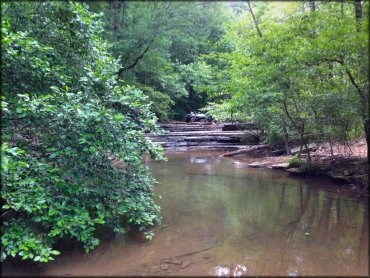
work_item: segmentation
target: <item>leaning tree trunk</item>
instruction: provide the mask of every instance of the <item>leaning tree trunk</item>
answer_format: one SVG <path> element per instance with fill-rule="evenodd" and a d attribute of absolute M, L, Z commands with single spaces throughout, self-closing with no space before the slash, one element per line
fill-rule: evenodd
<path fill-rule="evenodd" d="M 253 19 L 253 21 L 257 30 L 258 33 L 261 38 L 262 36 L 262 34 L 260 28 L 259 30 L 258 22 L 253 12 L 252 8 L 250 4 L 250 0 L 247 0 L 248 5 L 250 13 Z"/>

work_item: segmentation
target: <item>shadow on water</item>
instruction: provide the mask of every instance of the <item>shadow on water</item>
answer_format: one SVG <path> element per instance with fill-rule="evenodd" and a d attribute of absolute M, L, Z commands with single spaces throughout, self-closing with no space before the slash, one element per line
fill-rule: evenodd
<path fill-rule="evenodd" d="M 136 232 L 121 237 L 107 236 L 102 240 L 102 244 L 89 254 L 84 254 L 81 247 L 66 248 L 65 252 L 54 261 L 40 268 L 18 263 L 5 262 L 4 275 L 28 273 L 47 276 L 54 275 L 161 275 L 193 275 L 239 276 L 244 275 L 368 275 L 368 205 L 366 200 L 358 200 L 323 190 L 328 182 L 317 179 L 296 179 L 288 177 L 282 172 L 264 169 L 252 169 L 242 164 L 218 157 L 217 153 L 207 152 L 168 153 L 168 162 L 147 162 L 159 184 L 155 190 L 163 197 L 157 201 L 161 206 L 164 219 L 164 225 L 155 229 L 156 237 L 151 241 L 146 241 Z"/>

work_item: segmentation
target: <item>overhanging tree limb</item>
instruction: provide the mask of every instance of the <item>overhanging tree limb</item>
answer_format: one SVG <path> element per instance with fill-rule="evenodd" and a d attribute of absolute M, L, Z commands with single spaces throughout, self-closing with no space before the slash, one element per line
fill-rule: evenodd
<path fill-rule="evenodd" d="M 118 76 L 119 76 L 125 71 L 134 68 L 138 63 L 144 56 L 149 50 L 153 43 L 159 31 L 159 27 L 160 25 L 158 22 L 158 17 L 161 15 L 158 13 L 155 15 L 154 22 L 158 23 L 155 26 L 153 35 L 147 46 L 140 55 L 138 55 L 130 65 L 126 67 L 121 67 L 118 72 Z M 167 9 L 171 6 L 171 2 L 167 7 Z M 143 45 L 142 43 L 140 46 Z"/>
<path fill-rule="evenodd" d="M 135 58 L 134 62 L 129 65 L 130 66 L 119 68 L 121 69 L 118 72 L 119 77 L 124 71 L 131 69 L 136 66 L 139 61 L 140 60 L 141 60 L 148 51 L 150 48 L 154 40 L 155 36 L 151 39 L 151 40 L 147 46 L 141 54 Z"/>

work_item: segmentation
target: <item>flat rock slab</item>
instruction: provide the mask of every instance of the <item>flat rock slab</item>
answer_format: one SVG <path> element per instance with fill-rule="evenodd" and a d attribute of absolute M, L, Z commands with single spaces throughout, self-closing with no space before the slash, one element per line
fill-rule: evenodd
<path fill-rule="evenodd" d="M 277 163 L 279 164 L 274 164 L 270 166 L 272 169 L 287 169 L 289 165 L 289 163 Z"/>
<path fill-rule="evenodd" d="M 265 164 L 260 162 L 255 162 L 248 164 L 249 167 L 256 168 L 260 168 L 265 166 Z"/>
<path fill-rule="evenodd" d="M 346 183 L 350 182 L 350 176 L 334 172 L 330 172 L 329 171 L 328 176 L 333 179 L 337 182 L 342 183 Z"/>
<path fill-rule="evenodd" d="M 170 263 L 173 264 L 178 265 L 182 265 L 183 262 L 180 260 L 176 259 L 172 259 Z"/>
<path fill-rule="evenodd" d="M 314 143 L 310 143 L 312 144 L 308 144 L 308 147 L 309 151 L 313 151 L 317 149 L 317 145 Z M 298 154 L 300 149 L 300 147 L 295 147 L 297 148 L 292 148 L 290 151 L 292 155 Z M 302 153 L 306 153 L 307 151 L 305 147 L 306 146 L 303 146 L 302 151 Z"/>
<path fill-rule="evenodd" d="M 162 271 L 167 270 L 169 269 L 169 265 L 167 264 L 164 264 L 160 265 L 160 268 Z"/>
<path fill-rule="evenodd" d="M 254 129 L 256 129 L 256 126 L 254 124 L 250 123 L 237 123 L 233 124 L 229 123 L 225 123 L 223 127 L 222 128 L 223 131 L 243 130 Z"/>
<path fill-rule="evenodd" d="M 187 260 L 183 262 L 182 263 L 180 268 L 182 269 L 187 267 L 191 265 L 193 263 L 191 261 Z"/>

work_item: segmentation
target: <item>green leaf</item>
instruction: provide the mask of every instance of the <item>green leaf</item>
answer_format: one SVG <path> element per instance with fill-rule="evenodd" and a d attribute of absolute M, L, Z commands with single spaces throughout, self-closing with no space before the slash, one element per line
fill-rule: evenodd
<path fill-rule="evenodd" d="M 50 153 L 50 158 L 54 158 L 58 156 L 60 153 L 59 151 L 55 152 L 54 151 L 51 155 Z"/>

